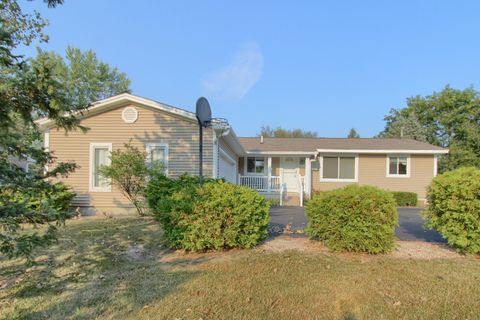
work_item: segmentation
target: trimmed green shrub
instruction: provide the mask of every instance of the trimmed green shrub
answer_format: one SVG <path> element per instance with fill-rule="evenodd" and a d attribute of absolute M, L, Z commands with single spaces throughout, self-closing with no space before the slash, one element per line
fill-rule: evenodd
<path fill-rule="evenodd" d="M 397 204 L 397 206 L 403 207 L 408 206 L 417 206 L 418 198 L 417 194 L 414 192 L 405 192 L 401 191 L 399 192 L 392 192 L 393 196 L 394 197 Z"/>
<path fill-rule="evenodd" d="M 232 248 L 251 248 L 268 236 L 269 212 L 269 205 L 265 198 L 249 188 L 235 185 L 219 180 L 209 180 L 200 185 L 197 177 L 182 176 L 177 179 L 171 179 L 164 176 L 158 176 L 150 180 L 147 190 L 147 200 L 152 211 L 164 230 L 166 239 L 172 247 L 192 251 L 227 249 Z"/>
<path fill-rule="evenodd" d="M 375 187 L 367 186 L 350 185 L 345 188 L 322 192 L 314 196 L 306 205 L 306 212 L 309 220 L 307 232 L 310 236 L 315 237 L 324 242 L 329 249 L 336 251 L 365 252 L 373 254 L 388 252 L 394 248 L 395 240 L 395 227 L 398 221 L 398 215 L 395 201 L 391 193 Z"/>
<path fill-rule="evenodd" d="M 427 209 L 423 211 L 423 216 L 427 220 L 426 225 L 428 228 L 435 229 L 446 238 L 449 244 L 457 248 L 459 251 L 467 253 L 480 253 L 480 170 L 475 168 L 461 168 L 456 170 L 445 173 L 435 177 L 428 188 L 427 196 L 428 204 Z"/>

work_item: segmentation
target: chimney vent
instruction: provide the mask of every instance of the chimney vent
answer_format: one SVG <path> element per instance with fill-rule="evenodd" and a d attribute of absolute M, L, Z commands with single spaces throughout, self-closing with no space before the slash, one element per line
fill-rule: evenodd
<path fill-rule="evenodd" d="M 263 144 L 264 142 L 264 137 L 262 134 L 260 137 L 260 143 Z"/>

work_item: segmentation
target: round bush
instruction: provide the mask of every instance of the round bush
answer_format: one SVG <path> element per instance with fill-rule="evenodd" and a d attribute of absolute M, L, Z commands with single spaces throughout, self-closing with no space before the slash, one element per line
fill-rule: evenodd
<path fill-rule="evenodd" d="M 157 204 L 152 201 L 155 196 L 150 196 L 149 203 L 155 215 L 160 222 L 165 233 L 165 237 L 172 247 L 180 249 L 195 251 L 212 249 L 251 248 L 268 236 L 269 212 L 269 203 L 255 191 L 245 187 L 235 185 L 219 180 L 205 182 L 202 186 L 192 183 L 192 179 L 184 179 L 183 183 L 176 179 L 162 178 L 162 183 L 150 182 L 153 184 L 162 185 L 162 190 L 169 190 L 163 196 L 157 197 Z"/>
<path fill-rule="evenodd" d="M 351 185 L 344 188 L 319 193 L 306 204 L 306 211 L 309 221 L 307 232 L 310 236 L 315 237 L 324 242 L 329 249 L 336 251 L 365 252 L 374 254 L 388 252 L 394 248 L 395 240 L 395 227 L 398 221 L 398 215 L 395 201 L 391 193 L 375 187 Z"/>
<path fill-rule="evenodd" d="M 480 170 L 475 168 L 462 168 L 445 173 L 434 178 L 428 189 L 427 195 L 428 207 L 422 214 L 427 221 L 426 226 L 435 229 L 447 239 L 449 244 L 457 248 L 459 251 L 469 253 L 480 253 Z"/>

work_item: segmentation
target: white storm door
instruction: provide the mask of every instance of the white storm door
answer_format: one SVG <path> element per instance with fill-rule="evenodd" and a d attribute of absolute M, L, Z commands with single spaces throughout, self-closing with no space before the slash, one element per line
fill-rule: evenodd
<path fill-rule="evenodd" d="M 299 192 L 299 158 L 295 157 L 283 157 L 281 159 L 282 177 L 283 183 L 286 189 L 286 192 Z"/>

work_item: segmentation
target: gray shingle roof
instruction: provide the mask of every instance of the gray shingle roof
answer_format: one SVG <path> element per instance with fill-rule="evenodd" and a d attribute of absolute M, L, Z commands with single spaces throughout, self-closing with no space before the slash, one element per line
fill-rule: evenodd
<path fill-rule="evenodd" d="M 416 150 L 421 150 L 442 151 L 446 149 L 426 143 L 410 139 L 391 139 L 359 138 L 354 139 L 344 138 L 265 138 L 262 144 L 259 137 L 240 137 L 240 141 L 244 148 L 248 152 L 304 152 L 309 153 L 314 152 L 318 149 L 351 150 Z"/>

